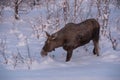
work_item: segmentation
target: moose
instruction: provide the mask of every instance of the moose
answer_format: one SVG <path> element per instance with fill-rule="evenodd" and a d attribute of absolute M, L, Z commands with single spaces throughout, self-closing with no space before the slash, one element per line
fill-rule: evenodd
<path fill-rule="evenodd" d="M 93 54 L 99 56 L 99 36 L 100 26 L 98 22 L 98 21 L 93 18 L 94 19 L 88 19 L 82 22 L 77 24 L 75 23 L 68 23 L 64 26 L 66 27 L 64 27 L 58 31 L 50 35 L 50 34 L 46 32 L 47 39 L 45 43 L 45 44 L 42 49 L 41 54 L 42 57 L 47 56 L 48 52 L 50 52 L 54 50 L 56 49 L 54 48 L 63 47 L 63 49 L 67 51 L 66 62 L 69 61 L 70 61 L 74 49 L 80 46 L 82 46 L 88 43 L 92 40 L 94 45 Z"/>

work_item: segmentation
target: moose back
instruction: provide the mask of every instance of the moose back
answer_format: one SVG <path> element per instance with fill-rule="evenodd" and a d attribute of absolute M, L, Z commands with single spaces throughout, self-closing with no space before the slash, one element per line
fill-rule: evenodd
<path fill-rule="evenodd" d="M 44 46 L 43 47 L 41 52 L 41 56 L 47 56 L 48 52 L 50 52 L 54 50 L 56 49 L 54 48 L 63 47 L 63 49 L 67 51 L 66 61 L 70 61 L 74 49 L 80 46 L 82 46 L 90 42 L 90 40 L 92 40 L 94 45 L 93 54 L 99 56 L 99 36 L 100 26 L 98 22 L 94 19 L 88 19 L 82 22 L 77 24 L 73 23 L 69 23 L 65 25 L 62 29 L 55 33 L 54 33 L 51 35 L 46 32 L 47 38 L 47 39 Z"/>

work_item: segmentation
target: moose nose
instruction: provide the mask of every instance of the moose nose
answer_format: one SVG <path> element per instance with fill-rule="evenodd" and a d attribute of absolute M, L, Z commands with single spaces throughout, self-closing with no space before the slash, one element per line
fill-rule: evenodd
<path fill-rule="evenodd" d="M 43 57 L 47 56 L 47 51 L 46 53 L 43 49 L 40 54 L 41 54 L 42 58 Z"/>

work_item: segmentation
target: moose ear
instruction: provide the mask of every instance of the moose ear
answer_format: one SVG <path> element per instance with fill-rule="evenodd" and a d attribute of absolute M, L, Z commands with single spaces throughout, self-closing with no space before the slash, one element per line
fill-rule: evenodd
<path fill-rule="evenodd" d="M 50 34 L 49 33 L 45 31 L 47 37 L 50 37 Z"/>

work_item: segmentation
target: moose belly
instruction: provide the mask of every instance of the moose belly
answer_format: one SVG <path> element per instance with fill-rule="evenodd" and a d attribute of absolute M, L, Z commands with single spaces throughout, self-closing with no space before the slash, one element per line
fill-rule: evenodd
<path fill-rule="evenodd" d="M 76 47 L 82 46 L 90 42 L 91 39 L 92 41 L 92 37 L 90 36 L 85 36 L 83 37 L 77 41 L 75 48 L 78 48 Z"/>
<path fill-rule="evenodd" d="M 80 46 L 82 46 L 90 42 L 90 39 L 86 40 L 81 40 L 79 43 Z"/>

